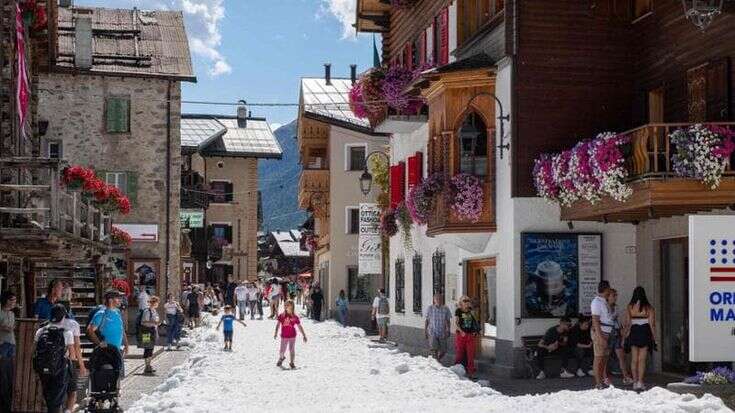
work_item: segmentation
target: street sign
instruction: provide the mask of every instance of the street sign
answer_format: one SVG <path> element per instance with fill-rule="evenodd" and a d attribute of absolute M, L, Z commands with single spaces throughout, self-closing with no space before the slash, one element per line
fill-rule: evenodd
<path fill-rule="evenodd" d="M 735 216 L 689 216 L 689 360 L 695 362 L 735 361 L 735 337 L 733 329 L 735 325 Z"/>

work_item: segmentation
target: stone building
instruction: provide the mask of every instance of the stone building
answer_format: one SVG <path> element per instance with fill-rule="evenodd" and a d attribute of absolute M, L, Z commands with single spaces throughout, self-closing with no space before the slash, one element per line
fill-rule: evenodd
<path fill-rule="evenodd" d="M 252 280 L 257 277 L 258 251 L 257 244 L 259 192 L 258 187 L 258 159 L 281 159 L 282 150 L 265 118 L 251 117 L 245 106 L 239 106 L 236 116 L 183 114 L 181 125 L 182 180 L 181 213 L 182 223 L 191 245 L 190 251 L 185 251 L 182 257 L 182 271 L 184 282 L 225 282 L 229 276 L 236 280 Z"/>
<path fill-rule="evenodd" d="M 188 44 L 181 11 L 149 11 L 76 7 L 58 7 L 57 17 L 53 21 L 57 23 L 51 70 L 39 76 L 39 111 L 49 127 L 41 149 L 48 157 L 63 157 L 72 164 L 92 167 L 102 179 L 123 191 L 131 199 L 132 211 L 129 215 L 117 217 L 115 226 L 126 231 L 132 236 L 133 242 L 129 249 L 121 253 L 118 261 L 134 287 L 138 290 L 143 287 L 160 295 L 179 292 L 179 234 L 180 136 L 179 132 L 181 99 L 180 82 L 194 80 Z"/>

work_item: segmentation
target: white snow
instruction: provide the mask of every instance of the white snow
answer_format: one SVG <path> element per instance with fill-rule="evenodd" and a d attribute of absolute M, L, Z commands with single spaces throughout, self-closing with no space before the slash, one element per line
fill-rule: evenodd
<path fill-rule="evenodd" d="M 729 411 L 719 398 L 709 395 L 699 398 L 689 395 L 679 395 L 658 387 L 640 394 L 620 389 L 594 390 L 578 392 L 566 391 L 550 394 L 515 397 L 504 396 L 489 388 L 463 378 L 464 368 L 445 368 L 431 358 L 410 356 L 397 350 L 374 346 L 361 329 L 343 328 L 333 322 L 314 323 L 302 319 L 309 341 L 305 345 L 299 336 L 297 343 L 296 371 L 282 370 L 275 366 L 279 341 L 273 339 L 274 321 L 247 321 L 247 329 L 235 323 L 233 352 L 222 352 L 222 333 L 214 330 L 217 319 L 206 317 L 203 326 L 190 334 L 191 352 L 187 362 L 172 370 L 169 377 L 150 394 L 139 399 L 127 412 L 248 412 L 253 411 L 290 412 L 442 412 L 459 410 L 497 412 L 708 412 Z"/>

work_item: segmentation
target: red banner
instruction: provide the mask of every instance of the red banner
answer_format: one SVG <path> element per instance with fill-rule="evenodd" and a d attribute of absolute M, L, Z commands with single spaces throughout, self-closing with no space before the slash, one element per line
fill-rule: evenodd
<path fill-rule="evenodd" d="M 26 123 L 28 116 L 28 110 L 30 98 L 30 89 L 28 79 L 28 72 L 26 56 L 25 35 L 25 30 L 20 6 L 16 2 L 16 49 L 17 67 L 16 104 L 18 113 L 19 129 L 21 136 L 25 136 Z"/>

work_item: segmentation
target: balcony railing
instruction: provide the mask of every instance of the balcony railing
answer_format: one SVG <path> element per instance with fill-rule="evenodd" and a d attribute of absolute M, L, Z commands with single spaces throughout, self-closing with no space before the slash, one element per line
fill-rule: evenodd
<path fill-rule="evenodd" d="M 435 197 L 435 205 L 430 214 L 427 226 L 427 235 L 432 236 L 450 233 L 496 232 L 496 227 L 494 205 L 494 186 L 489 180 L 483 183 L 483 192 L 484 196 L 481 215 L 478 222 L 471 222 L 458 216 L 452 209 L 450 200 L 443 194 L 439 196 Z M 444 191 L 450 190 L 445 187 Z"/>
<path fill-rule="evenodd" d="M 330 186 L 329 181 L 329 169 L 304 169 L 301 175 L 299 185 L 299 204 L 301 209 L 321 209 L 328 202 Z"/>
<path fill-rule="evenodd" d="M 0 185 L 3 200 L 0 204 L 0 233 L 3 239 L 11 240 L 15 237 L 24 237 L 31 233 L 51 233 L 83 240 L 108 244 L 111 227 L 111 218 L 95 207 L 90 200 L 79 192 L 67 190 L 61 183 L 62 162 L 56 159 L 40 158 L 0 158 L 0 169 L 17 171 L 15 176 L 22 178 L 15 180 L 20 183 L 8 183 Z"/>
<path fill-rule="evenodd" d="M 671 134 L 677 130 L 690 127 L 693 123 L 650 123 L 621 134 L 630 137 L 630 150 L 626 157 L 626 164 L 629 174 L 629 180 L 634 181 L 647 178 L 677 176 L 672 167 L 672 157 L 675 151 L 675 147 L 670 140 Z M 722 127 L 735 131 L 735 122 L 722 122 L 718 123 L 706 123 L 709 125 Z M 726 173 L 732 173 L 732 162 L 727 164 Z"/>

